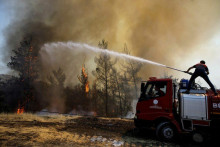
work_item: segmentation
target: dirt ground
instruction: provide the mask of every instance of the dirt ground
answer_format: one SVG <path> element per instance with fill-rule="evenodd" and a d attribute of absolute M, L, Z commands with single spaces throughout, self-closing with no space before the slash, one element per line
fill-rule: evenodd
<path fill-rule="evenodd" d="M 165 142 L 161 142 L 156 139 L 154 131 L 146 130 L 144 134 L 138 135 L 134 135 L 133 130 L 134 127 L 133 120 L 116 118 L 103 118 L 99 117 L 79 116 L 49 115 L 51 116 L 40 116 L 32 114 L 0 114 L 0 145 L 3 146 L 72 146 L 76 147 L 81 146 L 127 146 L 131 147 L 142 146 L 201 146 L 194 144 L 188 139 L 184 137 L 174 142 L 169 143 Z"/>

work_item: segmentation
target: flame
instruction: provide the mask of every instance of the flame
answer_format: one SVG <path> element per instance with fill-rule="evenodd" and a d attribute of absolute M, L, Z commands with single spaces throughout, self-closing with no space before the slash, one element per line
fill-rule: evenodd
<path fill-rule="evenodd" d="M 24 112 L 24 107 L 19 108 L 17 110 L 17 114 L 23 114 Z"/>
<path fill-rule="evenodd" d="M 82 72 L 85 78 L 86 76 L 87 78 L 87 74 L 85 73 L 85 69 L 86 68 L 82 67 Z"/>
<path fill-rule="evenodd" d="M 88 75 L 87 75 L 85 70 L 85 66 L 82 66 L 82 69 L 81 76 L 78 76 L 79 81 L 81 82 L 84 87 L 83 88 L 87 94 L 89 91 L 89 86 Z"/>
<path fill-rule="evenodd" d="M 89 83 L 87 82 L 85 89 L 86 93 L 90 92 L 89 91 Z"/>
<path fill-rule="evenodd" d="M 88 76 L 85 71 L 85 69 L 86 68 L 82 67 L 82 71 L 83 75 L 87 80 L 85 84 L 85 92 L 88 93 L 89 91 L 89 85 Z"/>

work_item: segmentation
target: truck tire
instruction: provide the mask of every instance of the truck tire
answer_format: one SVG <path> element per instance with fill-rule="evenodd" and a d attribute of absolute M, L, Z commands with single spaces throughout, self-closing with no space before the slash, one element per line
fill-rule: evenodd
<path fill-rule="evenodd" d="M 192 137 L 193 141 L 197 143 L 203 143 L 205 139 L 204 134 L 200 132 L 193 132 Z"/>
<path fill-rule="evenodd" d="M 156 129 L 156 135 L 160 140 L 165 141 L 172 141 L 174 139 L 175 135 L 175 130 L 171 125 L 169 122 L 163 122 L 159 124 Z"/>

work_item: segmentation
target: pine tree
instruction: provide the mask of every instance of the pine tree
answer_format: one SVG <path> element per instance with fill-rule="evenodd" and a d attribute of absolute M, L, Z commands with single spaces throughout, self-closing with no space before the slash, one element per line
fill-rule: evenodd
<path fill-rule="evenodd" d="M 143 65 L 130 59 L 126 59 L 126 64 L 122 65 L 127 75 L 127 78 L 131 80 L 130 81 L 133 83 L 135 94 L 136 99 L 138 96 L 138 88 L 137 84 L 142 80 L 140 79 L 142 78 L 138 77 L 138 73 L 140 70 L 142 66 Z M 126 43 L 124 46 L 124 52 L 129 55 L 130 55 L 130 53 L 129 48 L 128 50 Z"/>
<path fill-rule="evenodd" d="M 121 119 L 123 114 L 122 105 L 122 85 L 121 81 L 122 83 L 121 78 L 122 78 L 119 72 L 117 72 L 116 68 L 113 68 L 112 71 L 112 76 L 111 81 L 112 85 L 111 83 L 111 89 L 115 92 L 115 96 L 118 98 L 114 101 L 118 102 L 119 100 L 119 112 L 121 117 Z"/>
<path fill-rule="evenodd" d="M 50 85 L 57 86 L 60 88 L 64 88 L 64 83 L 66 79 L 66 77 L 62 69 L 59 67 L 58 70 L 53 70 L 51 75 L 48 76 L 47 79 L 50 84 Z"/>
<path fill-rule="evenodd" d="M 66 79 L 65 73 L 63 71 L 60 67 L 56 70 L 53 70 L 49 76 L 47 78 L 49 85 L 48 91 L 47 91 L 49 102 L 48 100 L 49 104 L 48 109 L 52 111 L 55 111 L 60 113 L 64 113 L 65 111 L 65 103 L 66 97 L 64 91 L 65 93 L 64 83 Z"/>
<path fill-rule="evenodd" d="M 19 82 L 21 91 L 21 96 L 19 100 L 18 105 L 20 105 L 20 107 L 24 107 L 27 109 L 29 109 L 28 102 L 34 99 L 33 92 L 34 91 L 33 84 L 34 80 L 36 79 L 38 74 L 37 71 L 37 54 L 35 53 L 34 52 L 32 44 L 31 45 L 32 40 L 30 39 L 26 39 L 20 43 L 20 47 L 16 48 L 18 49 L 13 50 L 13 56 L 11 56 L 11 61 L 7 64 L 9 67 L 17 72 L 19 76 Z"/>
<path fill-rule="evenodd" d="M 109 103 L 110 89 L 111 84 L 110 81 L 112 74 L 112 68 L 116 62 L 111 61 L 111 57 L 107 54 L 106 53 L 102 53 L 98 56 L 100 57 L 95 57 L 95 63 L 97 64 L 96 71 L 93 72 L 96 77 L 98 86 L 101 88 L 104 94 L 104 99 L 105 111 L 105 115 L 108 116 L 109 116 L 108 107 Z M 98 44 L 99 48 L 103 49 L 107 49 L 108 47 L 108 42 L 107 42 L 104 40 L 103 40 Z"/>
<path fill-rule="evenodd" d="M 31 44 L 31 39 L 27 40 L 26 40 L 20 43 L 20 47 L 14 50 L 13 51 L 14 56 L 11 56 L 11 60 L 8 64 L 9 67 L 14 70 L 17 71 L 22 81 L 27 80 L 30 82 L 31 82 L 36 79 L 37 75 L 37 69 L 36 71 L 37 61 L 37 56 L 33 51 L 33 47 Z"/>

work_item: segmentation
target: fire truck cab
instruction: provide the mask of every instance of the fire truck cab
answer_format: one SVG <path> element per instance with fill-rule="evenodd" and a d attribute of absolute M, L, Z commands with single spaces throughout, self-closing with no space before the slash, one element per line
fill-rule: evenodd
<path fill-rule="evenodd" d="M 204 135 L 212 128 L 218 127 L 217 123 L 220 123 L 220 97 L 214 95 L 214 94 L 211 90 L 202 87 L 195 83 L 189 94 L 183 93 L 186 91 L 188 80 L 182 79 L 180 84 L 169 78 L 165 79 L 159 79 L 152 77 L 147 81 L 141 83 L 141 94 L 136 107 L 136 113 L 134 119 L 134 121 L 136 128 L 150 128 L 152 127 L 156 129 L 156 134 L 158 138 L 165 141 L 169 141 L 173 140 L 176 135 L 183 132 L 192 134 L 192 139 L 196 142 L 203 142 L 205 138 L 204 139 Z"/>

